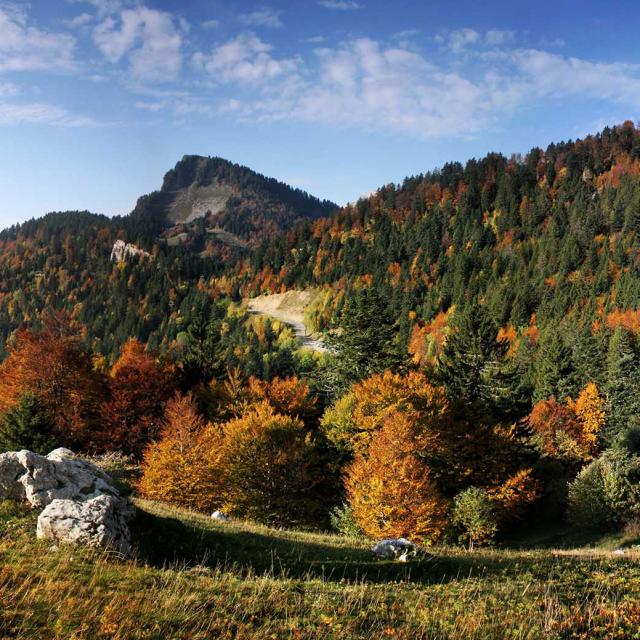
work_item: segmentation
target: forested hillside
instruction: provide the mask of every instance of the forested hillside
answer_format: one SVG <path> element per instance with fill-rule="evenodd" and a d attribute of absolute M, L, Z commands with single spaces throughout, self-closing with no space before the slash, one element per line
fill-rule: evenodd
<path fill-rule="evenodd" d="M 495 153 L 466 164 L 450 163 L 440 170 L 406 179 L 402 185 L 386 185 L 372 196 L 329 217 L 299 226 L 239 262 L 234 279 L 222 279 L 230 294 L 246 294 L 318 286 L 328 289 L 323 302 L 318 303 L 312 318 L 319 329 L 339 324 L 341 309 L 359 290 L 374 289 L 388 302 L 387 311 L 397 324 L 398 340 L 420 366 L 432 365 L 442 349 L 454 312 L 477 300 L 509 342 L 511 351 L 526 360 L 535 398 L 574 392 L 588 379 L 604 382 L 609 339 L 618 328 L 624 332 L 618 340 L 635 342 L 640 322 L 640 131 L 630 122 L 579 141 L 556 144 L 508 159 Z M 542 370 L 551 366 L 566 373 L 551 380 Z"/>
<path fill-rule="evenodd" d="M 264 239 L 279 234 L 303 219 L 312 219 L 330 213 L 337 206 L 222 159 L 187 156 L 166 174 L 161 190 L 141 198 L 129 216 L 109 218 L 84 212 L 53 213 L 0 232 L 0 341 L 2 354 L 10 334 L 23 323 L 38 325 L 41 311 L 55 309 L 69 312 L 73 320 L 85 326 L 87 343 L 99 352 L 114 358 L 129 336 L 167 351 L 191 321 L 194 309 L 207 306 L 218 293 L 215 287 L 205 293 L 210 278 L 223 270 Z M 149 250 L 150 258 L 139 255 L 118 263 L 110 261 L 112 246 L 117 238 Z"/>
<path fill-rule="evenodd" d="M 87 452 L 125 452 L 142 466 L 137 490 L 147 497 L 205 511 L 223 508 L 234 516 L 281 526 L 327 527 L 372 538 L 406 535 L 428 544 L 460 538 L 472 546 L 532 522 L 567 517 L 576 528 L 635 531 L 640 513 L 640 241 L 640 130 L 629 122 L 595 136 L 508 159 L 495 154 L 383 187 L 374 195 L 329 216 L 313 219 L 332 206 L 219 160 L 185 159 L 167 175 L 163 191 L 143 199 L 131 216 L 115 220 L 84 213 L 51 214 L 0 234 L 0 310 L 6 357 L 0 368 L 0 449 L 45 448 L 53 442 Z M 302 351 L 291 329 L 264 316 L 251 315 L 241 300 L 250 294 L 316 287 L 307 320 L 325 333 L 326 353 Z M 250 211 L 229 208 L 197 217 L 202 198 L 216 198 L 230 189 L 243 192 Z M 224 233 L 245 239 L 242 245 L 223 236 L 224 252 L 207 250 L 198 239 L 225 224 Z M 146 250 L 112 261 L 113 240 L 133 241 Z"/>

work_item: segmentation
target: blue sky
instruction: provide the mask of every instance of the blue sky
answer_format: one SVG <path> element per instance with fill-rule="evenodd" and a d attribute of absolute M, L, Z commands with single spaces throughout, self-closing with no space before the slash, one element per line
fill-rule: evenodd
<path fill-rule="evenodd" d="M 587 134 L 626 119 L 637 120 L 640 107 L 640 51 L 637 34 L 640 17 L 640 3 L 633 1 L 556 0 L 552 2 L 439 0 L 234 0 L 0 0 L 0 227 L 54 210 L 83 209 L 109 214 L 129 213 L 137 197 L 159 187 L 164 173 L 185 154 L 219 155 L 343 204 L 386 183 L 455 161 L 499 151 L 508 154 Z"/>

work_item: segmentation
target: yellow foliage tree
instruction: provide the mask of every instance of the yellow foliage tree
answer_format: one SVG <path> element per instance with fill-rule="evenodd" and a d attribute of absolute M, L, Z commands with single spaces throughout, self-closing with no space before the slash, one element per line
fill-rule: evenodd
<path fill-rule="evenodd" d="M 358 454 L 346 471 L 345 484 L 348 500 L 358 524 L 367 535 L 375 538 L 405 536 L 428 544 L 438 539 L 445 526 L 448 503 L 443 499 L 431 477 L 430 470 L 417 454 L 415 417 L 397 410 L 387 415 L 381 429 L 373 434 L 367 451 Z"/>
<path fill-rule="evenodd" d="M 605 422 L 604 401 L 599 392 L 597 385 L 593 382 L 589 382 L 581 391 L 575 401 L 569 398 L 567 401 L 567 405 L 575 414 L 581 427 L 580 438 L 583 444 L 590 454 L 594 454 L 597 447 L 598 436 Z"/>
<path fill-rule="evenodd" d="M 415 414 L 418 423 L 427 423 L 433 426 L 442 420 L 448 409 L 448 405 L 444 389 L 430 384 L 425 375 L 419 372 L 411 372 L 405 376 L 387 371 L 371 377 L 353 386 L 351 391 L 333 405 L 324 415 L 321 424 L 326 435 L 339 450 L 347 454 L 357 454 L 365 452 L 374 433 L 380 430 L 388 415 L 397 412 Z"/>
<path fill-rule="evenodd" d="M 325 477 L 321 456 L 312 436 L 299 419 L 277 413 L 266 401 L 250 408 L 242 417 L 230 421 L 222 426 L 223 437 L 218 459 L 218 467 L 223 478 L 224 508 L 229 514 L 275 525 L 296 524 L 321 524 L 324 517 Z"/>
<path fill-rule="evenodd" d="M 151 444 L 144 453 L 142 468 L 143 472 L 138 484 L 138 488 L 142 495 L 150 499 L 163 501 L 203 511 L 208 511 L 220 505 L 221 481 L 218 456 L 221 446 L 222 437 L 219 428 L 206 424 L 199 414 L 192 395 L 182 396 L 176 395 L 167 404 L 164 419 L 164 430 L 159 441 Z"/>
<path fill-rule="evenodd" d="M 563 405 L 552 398 L 538 402 L 533 408 L 527 419 L 528 424 L 532 432 L 532 441 L 539 450 L 546 455 L 559 458 L 569 462 L 581 464 L 591 459 L 597 451 L 598 435 L 604 425 L 605 419 L 604 402 L 595 383 L 589 382 L 582 390 L 576 399 L 567 398 Z"/>

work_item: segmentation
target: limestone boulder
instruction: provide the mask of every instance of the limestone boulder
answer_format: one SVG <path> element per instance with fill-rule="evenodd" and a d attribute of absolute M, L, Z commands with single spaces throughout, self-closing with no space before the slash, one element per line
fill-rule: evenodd
<path fill-rule="evenodd" d="M 104 494 L 120 499 L 120 495 L 109 476 L 94 465 L 77 457 L 69 450 L 61 448 L 55 450 L 45 457 L 35 453 L 25 450 L 0 454 L 0 499 L 9 499 L 27 501 L 33 507 L 44 507 L 57 499 L 84 500 Z"/>
<path fill-rule="evenodd" d="M 418 548 L 416 544 L 405 538 L 399 538 L 395 539 L 385 539 L 378 542 L 372 547 L 372 551 L 377 558 L 384 559 L 393 559 L 402 562 L 406 562 L 410 559 L 416 556 L 418 552 Z"/>
<path fill-rule="evenodd" d="M 96 466 L 76 456 L 68 449 L 57 449 L 45 457 L 26 450 L 0 454 L 0 499 L 7 499 L 29 503 L 34 508 L 42 509 L 37 522 L 37 537 L 59 542 L 74 543 L 109 548 L 127 555 L 131 547 L 130 531 L 127 522 L 135 515 L 135 509 L 127 499 L 121 495 L 110 477 Z"/>
<path fill-rule="evenodd" d="M 126 515 L 122 510 L 121 500 L 110 495 L 103 494 L 83 501 L 64 499 L 56 499 L 49 503 L 39 515 L 37 523 L 37 537 L 62 543 L 81 544 L 86 546 L 107 548 L 128 556 L 131 550 L 131 537 Z"/>

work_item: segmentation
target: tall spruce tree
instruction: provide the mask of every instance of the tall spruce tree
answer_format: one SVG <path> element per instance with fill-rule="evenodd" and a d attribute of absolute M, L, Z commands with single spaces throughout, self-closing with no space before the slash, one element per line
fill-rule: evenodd
<path fill-rule="evenodd" d="M 0 422 L 0 452 L 12 451 L 26 449 L 41 454 L 47 454 L 56 447 L 56 440 L 53 434 L 54 429 L 53 420 L 49 417 L 43 404 L 35 395 L 28 393 L 22 396 L 17 404 L 7 411 Z"/>
<path fill-rule="evenodd" d="M 398 332 L 397 323 L 389 312 L 387 303 L 380 293 L 372 288 L 357 291 L 345 306 L 339 324 L 339 330 L 329 335 L 326 341 L 333 354 L 336 392 L 340 391 L 359 381 L 388 369 L 395 370 L 401 369 L 405 360 L 398 345 Z"/>
<path fill-rule="evenodd" d="M 556 326 L 550 326 L 542 333 L 535 361 L 535 379 L 534 402 L 555 396 L 560 401 L 572 395 L 576 389 L 576 371 L 570 347 L 566 345 L 561 334 Z"/>
<path fill-rule="evenodd" d="M 640 418 L 640 364 L 637 353 L 633 347 L 629 334 L 622 327 L 618 327 L 612 335 L 609 345 L 606 366 L 605 404 L 606 424 L 602 434 L 603 443 L 610 445 L 625 436 L 626 431 L 633 427 L 634 423 Z"/>
<path fill-rule="evenodd" d="M 507 407 L 511 405 L 511 412 L 521 404 L 517 393 L 519 376 L 507 356 L 509 345 L 508 340 L 498 339 L 498 327 L 485 308 L 474 301 L 467 305 L 461 313 L 456 314 L 442 354 L 438 361 L 437 378 L 447 389 L 451 400 L 487 414 L 497 417 L 507 412 Z"/>

